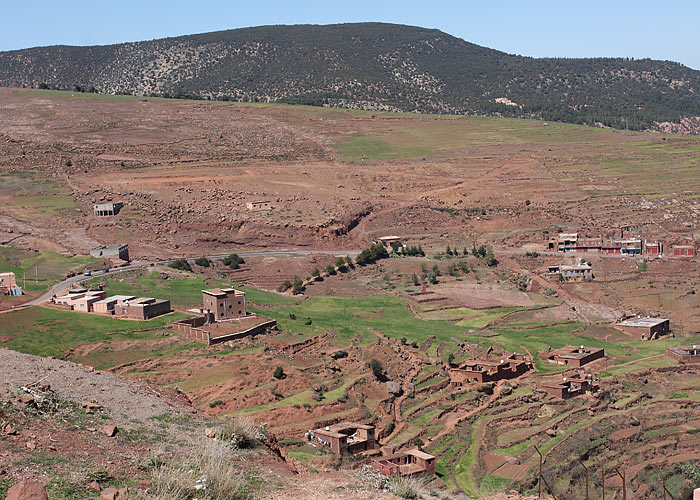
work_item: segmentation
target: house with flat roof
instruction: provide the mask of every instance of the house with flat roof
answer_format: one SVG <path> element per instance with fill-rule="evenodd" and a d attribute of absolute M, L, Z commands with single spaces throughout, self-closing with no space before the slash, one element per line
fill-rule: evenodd
<path fill-rule="evenodd" d="M 53 303 L 69 308 L 71 310 L 83 312 L 92 312 L 94 304 L 102 299 L 106 298 L 106 292 L 99 290 L 91 290 L 89 291 L 69 291 L 69 293 L 58 297 L 53 298 Z"/>
<path fill-rule="evenodd" d="M 246 203 L 246 208 L 251 211 L 259 211 L 272 210 L 272 203 L 267 200 L 257 200 Z"/>
<path fill-rule="evenodd" d="M 214 321 L 221 321 L 239 318 L 247 315 L 245 293 L 241 291 L 230 288 L 223 289 L 218 288 L 214 289 L 202 290 L 203 298 L 203 308 L 205 312 L 213 314 Z"/>
<path fill-rule="evenodd" d="M 124 295 L 114 295 L 93 303 L 93 312 L 97 313 L 106 314 L 114 314 L 114 310 L 116 305 L 136 299 L 136 296 Z"/>
<path fill-rule="evenodd" d="M 373 459 L 371 464 L 377 471 L 386 476 L 412 476 L 422 474 L 435 474 L 435 461 L 436 457 L 417 449 L 414 449 L 383 456 Z"/>
<path fill-rule="evenodd" d="M 700 363 L 700 345 L 692 345 L 686 346 L 680 345 L 676 347 L 669 347 L 666 354 L 682 363 Z"/>
<path fill-rule="evenodd" d="M 696 253 L 695 251 L 695 247 L 691 245 L 672 245 L 671 252 L 674 257 L 694 257 Z"/>
<path fill-rule="evenodd" d="M 522 354 L 515 353 L 501 358 L 485 358 L 469 359 L 464 361 L 456 368 L 448 368 L 450 383 L 453 387 L 460 387 L 471 382 L 484 383 L 515 378 L 523 374 L 532 369 L 532 361 Z"/>
<path fill-rule="evenodd" d="M 160 315 L 169 313 L 171 310 L 170 300 L 142 297 L 131 300 L 125 300 L 121 303 L 117 302 L 114 306 L 114 315 L 120 317 L 139 320 L 147 320 Z"/>
<path fill-rule="evenodd" d="M 569 399 L 583 394 L 589 392 L 594 392 L 598 390 L 598 386 L 594 379 L 592 374 L 586 374 L 581 373 L 573 375 L 564 375 L 561 380 L 550 381 L 546 381 L 539 384 L 540 388 L 552 396 L 563 399 Z"/>
<path fill-rule="evenodd" d="M 603 348 L 586 347 L 582 345 L 580 346 L 567 346 L 554 350 L 548 349 L 539 353 L 539 357 L 546 360 L 551 363 L 575 367 L 580 367 L 598 359 L 602 359 L 605 355 Z"/>
<path fill-rule="evenodd" d="M 129 261 L 128 244 L 115 244 L 113 245 L 102 245 L 95 248 L 91 250 L 91 257 L 96 258 L 116 258 L 120 259 L 124 261 Z"/>
<path fill-rule="evenodd" d="M 639 338 L 643 340 L 654 340 L 671 333 L 670 328 L 670 320 L 667 318 L 652 318 L 648 316 L 644 317 L 630 318 L 620 322 L 615 325 L 616 328 L 628 334 Z"/>
<path fill-rule="evenodd" d="M 123 202 L 105 202 L 107 203 L 94 204 L 93 208 L 93 212 L 96 217 L 104 217 L 113 216 L 117 215 L 123 206 Z"/>
<path fill-rule="evenodd" d="M 380 244 L 390 253 L 403 253 L 405 249 L 405 245 L 401 241 L 401 237 L 393 235 L 378 237 L 376 241 Z"/>
<path fill-rule="evenodd" d="M 11 272 L 0 273 L 0 294 L 11 295 L 22 295 L 22 289 L 18 286 L 17 286 L 15 273 Z"/>
<path fill-rule="evenodd" d="M 578 240 L 578 233 L 559 233 L 556 237 L 549 240 L 548 247 L 549 250 L 554 250 L 560 252 L 568 252 L 575 251 Z"/>
<path fill-rule="evenodd" d="M 375 428 L 373 425 L 350 422 L 343 422 L 310 431 L 305 434 L 306 440 L 317 442 L 324 446 L 328 446 L 337 456 L 354 455 L 367 451 L 376 449 Z"/>
<path fill-rule="evenodd" d="M 589 281 L 593 279 L 592 266 L 586 263 L 578 263 L 580 264 L 568 265 L 558 265 L 548 266 L 548 274 L 551 276 L 561 276 L 564 281 Z"/>

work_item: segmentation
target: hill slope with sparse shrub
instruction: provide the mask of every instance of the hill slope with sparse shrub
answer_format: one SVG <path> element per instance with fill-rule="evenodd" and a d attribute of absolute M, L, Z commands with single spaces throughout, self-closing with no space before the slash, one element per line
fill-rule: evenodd
<path fill-rule="evenodd" d="M 700 113 L 700 73 L 675 62 L 618 58 L 568 59 L 521 57 L 476 45 L 434 29 L 379 23 L 328 25 L 262 26 L 132 43 L 90 47 L 58 46 L 33 48 L 0 53 L 0 85 L 89 90 L 100 92 L 245 101 L 284 102 L 368 109 L 469 114 L 495 114 L 635 129 L 671 128 L 684 132 L 696 132 Z"/>

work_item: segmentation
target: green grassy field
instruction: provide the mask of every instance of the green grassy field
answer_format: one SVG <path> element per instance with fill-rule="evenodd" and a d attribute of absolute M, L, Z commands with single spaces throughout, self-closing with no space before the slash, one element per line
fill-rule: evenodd
<path fill-rule="evenodd" d="M 90 285 L 103 284 L 108 295 L 123 294 L 161 298 L 170 300 L 173 305 L 202 305 L 202 289 L 230 286 L 226 281 L 212 281 L 206 284 L 202 277 L 194 275 L 187 277 L 180 277 L 164 279 L 159 271 L 151 268 L 151 272 L 139 270 L 125 272 L 106 277 L 94 278 L 86 283 Z M 170 268 L 162 268 L 165 273 Z"/>
<path fill-rule="evenodd" d="M 34 307 L 2 315 L 0 323 L 0 336 L 7 336 L 12 338 L 1 346 L 22 352 L 44 356 L 57 356 L 69 349 L 82 344 L 112 339 L 145 338 L 152 336 L 151 332 L 135 332 L 141 329 L 163 326 L 187 316 L 184 314 L 176 312 L 154 318 L 148 321 L 140 321 L 122 320 L 99 315 L 50 309 L 39 307 Z"/>
<path fill-rule="evenodd" d="M 51 252 L 26 250 L 0 246 L 0 272 L 14 272 L 19 286 L 24 286 L 23 275 L 26 279 L 26 292 L 40 292 L 59 281 L 69 271 L 79 272 L 87 268 L 95 269 L 100 260 L 82 256 L 71 257 Z M 39 281 L 34 280 L 35 276 L 39 276 Z"/>
<path fill-rule="evenodd" d="M 455 343 L 455 339 L 465 338 L 465 330 L 451 323 L 443 321 L 426 321 L 415 318 L 408 308 L 404 300 L 396 297 L 388 296 L 372 296 L 370 297 L 311 297 L 301 303 L 277 305 L 256 312 L 276 319 L 281 328 L 294 334 L 306 337 L 329 331 L 337 333 L 336 341 L 340 344 L 347 344 L 356 336 L 366 341 L 373 341 L 376 337 L 372 331 L 379 332 L 389 337 L 397 339 L 406 338 L 408 343 L 421 342 L 429 335 L 435 335 L 440 342 Z M 312 323 L 306 326 L 306 319 L 311 317 Z M 297 319 L 290 319 L 293 314 Z"/>
<path fill-rule="evenodd" d="M 33 171 L 27 171 L 19 173 L 0 173 L 0 195 L 11 196 L 13 205 L 23 209 L 29 213 L 44 215 L 65 215 L 74 213 L 77 206 L 69 193 L 69 189 L 63 180 L 56 178 L 50 178 Z"/>

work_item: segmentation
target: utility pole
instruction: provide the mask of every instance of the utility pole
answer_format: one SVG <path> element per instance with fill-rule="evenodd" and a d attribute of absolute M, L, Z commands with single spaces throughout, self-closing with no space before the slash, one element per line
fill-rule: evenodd
<path fill-rule="evenodd" d="M 582 467 L 584 468 L 585 474 L 586 484 L 585 482 L 586 490 L 586 500 L 590 500 L 589 497 L 589 471 L 587 467 L 585 465 L 581 458 L 577 458 Z"/>
<path fill-rule="evenodd" d="M 605 500 L 605 470 L 604 466 L 601 466 L 602 476 L 602 500 Z"/>
<path fill-rule="evenodd" d="M 624 469 L 621 472 L 619 467 L 615 469 L 615 472 L 621 477 L 622 481 L 622 490 L 623 500 L 627 500 L 626 489 L 626 481 Z"/>
<path fill-rule="evenodd" d="M 36 264 L 35 267 L 35 282 L 38 282 L 38 264 Z"/>

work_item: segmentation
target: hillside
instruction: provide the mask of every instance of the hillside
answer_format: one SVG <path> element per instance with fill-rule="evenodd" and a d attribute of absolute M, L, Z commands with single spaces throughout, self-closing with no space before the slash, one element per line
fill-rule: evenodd
<path fill-rule="evenodd" d="M 0 53 L 0 85 L 89 90 L 111 94 L 119 93 L 243 101 L 286 102 L 366 109 L 536 117 L 549 120 L 635 129 L 662 129 L 697 133 L 700 113 L 700 72 L 669 61 L 614 59 L 538 59 L 516 56 L 476 45 L 437 30 L 380 23 L 332 25 L 265 26 L 123 44 L 88 47 L 59 46 L 35 48 Z"/>

